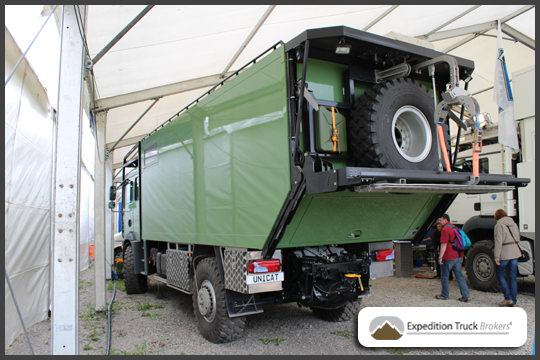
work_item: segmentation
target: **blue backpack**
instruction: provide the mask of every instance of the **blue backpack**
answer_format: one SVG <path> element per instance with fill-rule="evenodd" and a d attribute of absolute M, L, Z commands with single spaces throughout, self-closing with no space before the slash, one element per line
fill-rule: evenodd
<path fill-rule="evenodd" d="M 471 242 L 470 239 L 466 233 L 466 232 L 461 229 L 459 229 L 455 226 L 453 226 L 453 229 L 455 234 L 455 238 L 452 244 L 453 249 L 457 250 L 458 251 L 464 251 L 468 250 L 471 246 Z"/>

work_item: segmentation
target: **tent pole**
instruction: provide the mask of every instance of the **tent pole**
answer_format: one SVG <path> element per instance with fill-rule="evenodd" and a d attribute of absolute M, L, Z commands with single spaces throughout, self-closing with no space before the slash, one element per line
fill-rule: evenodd
<path fill-rule="evenodd" d="M 51 218 L 53 231 L 53 252 L 52 265 L 53 271 L 52 324 L 52 355 L 78 355 L 78 296 L 80 211 L 79 207 L 81 152 L 81 134 L 83 83 L 84 45 L 78 29 L 75 5 L 63 5 L 62 12 L 61 45 L 57 116 L 57 134 L 56 151 L 54 195 L 53 209 Z M 86 18 L 87 6 L 80 6 L 82 19 Z"/>
<path fill-rule="evenodd" d="M 224 69 L 220 74 L 220 78 L 225 78 L 227 73 L 234 63 L 238 58 L 249 43 L 253 38 L 272 12 L 275 9 L 276 5 L 270 5 L 263 14 L 262 16 L 248 35 L 247 37 L 233 56 Z"/>
<path fill-rule="evenodd" d="M 138 123 L 150 110 L 160 99 L 161 98 L 156 98 L 142 114 L 133 123 L 124 133 L 112 146 L 109 151 L 112 153 L 117 147 L 118 145 L 125 137 Z"/>
<path fill-rule="evenodd" d="M 114 214 L 108 206 L 109 196 L 108 190 L 113 184 L 112 153 L 105 150 L 105 207 L 105 244 L 106 248 L 105 253 L 105 267 L 106 265 L 105 279 L 112 279 L 112 272 L 111 268 L 115 265 L 114 262 Z"/>
<path fill-rule="evenodd" d="M 107 112 L 100 112 L 96 114 L 96 144 L 94 168 L 94 228 L 95 246 L 94 250 L 95 262 L 95 311 L 104 311 L 106 308 L 106 299 L 105 274 L 106 270 L 105 257 L 105 211 L 106 204 L 105 200 L 106 196 L 105 185 L 105 152 L 106 154 L 105 144 L 106 122 Z"/>
<path fill-rule="evenodd" d="M 448 38 L 470 34 L 470 35 L 443 50 L 443 52 L 447 53 L 469 42 L 491 30 L 496 29 L 497 25 L 497 21 L 491 21 L 491 22 L 450 30 L 432 34 L 428 38 L 429 41 L 436 41 Z M 533 8 L 534 8 L 534 5 L 527 5 L 508 15 L 500 20 L 501 25 L 519 16 Z M 443 33 L 450 35 L 445 37 L 444 35 L 440 38 L 434 39 L 433 37 L 442 35 Z M 528 46 L 525 41 L 523 44 L 531 48 L 530 42 Z"/>
<path fill-rule="evenodd" d="M 372 27 L 383 19 L 389 14 L 396 9 L 399 5 L 392 5 L 384 12 L 372 21 L 361 30 L 366 31 L 367 31 Z"/>
<path fill-rule="evenodd" d="M 101 50 L 92 60 L 92 64 L 95 65 L 114 45 L 141 20 L 155 5 L 148 5 L 129 23 Z"/>
<path fill-rule="evenodd" d="M 502 32 L 512 37 L 517 41 L 521 43 L 529 48 L 534 51 L 535 51 L 535 40 L 531 38 L 519 31 L 507 24 L 502 24 L 501 27 Z"/>
<path fill-rule="evenodd" d="M 461 13 L 453 18 L 438 26 L 434 29 L 424 35 L 418 37 L 421 38 L 426 38 L 430 35 L 442 29 L 470 13 L 480 7 L 482 5 L 476 5 L 472 7 Z"/>

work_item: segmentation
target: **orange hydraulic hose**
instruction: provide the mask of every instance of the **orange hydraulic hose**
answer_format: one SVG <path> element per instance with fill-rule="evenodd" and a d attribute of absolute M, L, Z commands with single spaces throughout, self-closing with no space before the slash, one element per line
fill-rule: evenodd
<path fill-rule="evenodd" d="M 451 167 L 447 149 L 444 137 L 443 129 L 441 125 L 437 125 L 437 130 L 439 142 L 445 166 L 447 172 L 451 172 Z"/>

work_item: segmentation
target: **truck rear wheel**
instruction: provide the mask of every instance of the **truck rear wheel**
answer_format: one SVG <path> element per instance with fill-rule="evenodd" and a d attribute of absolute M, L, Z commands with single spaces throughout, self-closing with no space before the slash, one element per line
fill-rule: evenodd
<path fill-rule="evenodd" d="M 133 249 L 131 245 L 126 245 L 124 253 L 124 262 L 122 272 L 124 280 L 127 295 L 128 294 L 132 294 L 145 293 L 147 290 L 147 278 L 145 275 L 137 274 L 135 272 L 135 264 L 134 260 Z"/>
<path fill-rule="evenodd" d="M 342 307 L 335 309 L 330 309 L 312 308 L 313 313 L 318 317 L 326 321 L 335 322 L 339 322 L 348 321 L 354 318 L 358 313 L 360 309 L 361 305 L 361 299 L 354 301 L 349 301 Z"/>
<path fill-rule="evenodd" d="M 467 259 L 465 267 L 466 268 L 467 276 L 472 288 L 482 291 L 495 292 L 499 292 L 499 286 L 496 274 L 496 265 L 494 260 L 493 247 L 494 246 L 493 241 L 487 240 L 483 240 L 475 243 L 467 253 Z"/>
<path fill-rule="evenodd" d="M 350 159 L 354 166 L 381 168 L 379 167 L 420 170 L 436 170 L 438 163 L 438 157 L 435 126 L 433 119 L 434 109 L 433 98 L 430 92 L 417 83 L 410 79 L 395 79 L 373 87 L 365 92 L 356 103 L 351 113 L 351 119 L 348 130 L 349 136 L 348 142 Z"/>
<path fill-rule="evenodd" d="M 212 257 L 208 257 L 201 260 L 196 266 L 192 294 L 194 312 L 197 319 L 199 332 L 209 341 L 215 343 L 221 343 L 230 342 L 238 339 L 242 336 L 245 325 L 245 317 L 241 317 L 229 318 L 225 298 L 225 289 L 216 259 Z"/>

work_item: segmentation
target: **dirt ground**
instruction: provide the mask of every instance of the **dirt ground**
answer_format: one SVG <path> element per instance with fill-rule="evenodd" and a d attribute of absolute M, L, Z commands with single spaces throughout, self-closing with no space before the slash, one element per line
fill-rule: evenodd
<path fill-rule="evenodd" d="M 476 354 L 480 355 L 497 354 L 531 354 L 535 327 L 535 314 L 534 279 L 520 280 L 519 305 L 526 310 L 528 317 L 528 341 L 522 348 L 472 348 L 466 349 L 444 348 L 401 348 L 373 349 L 361 347 L 356 338 L 356 320 L 343 323 L 328 323 L 314 317 L 309 309 L 299 307 L 295 304 L 267 306 L 264 313 L 249 317 L 243 338 L 235 342 L 217 345 L 207 342 L 198 332 L 191 304 L 191 297 L 153 282 L 149 283 L 149 293 L 129 296 L 125 293 L 122 281 L 117 282 L 117 294 L 113 306 L 113 321 L 112 354 L 134 355 L 139 354 L 169 355 L 174 354 L 352 354 L 408 355 L 429 354 Z M 471 290 L 471 301 L 465 304 L 455 300 L 459 294 L 455 280 L 451 285 L 451 300 L 442 302 L 433 298 L 440 290 L 440 282 L 435 279 L 399 278 L 391 277 L 372 281 L 372 294 L 364 300 L 364 306 L 495 306 L 501 298 L 501 294 L 485 293 Z M 80 284 L 80 354 L 104 354 L 106 346 L 106 314 L 94 312 L 94 273 L 92 268 L 81 273 Z M 50 319 L 33 325 L 29 330 L 36 354 L 50 354 Z M 6 355 L 30 353 L 24 337 L 20 336 L 6 351 Z M 110 281 L 108 294 L 110 299 L 113 285 Z"/>

